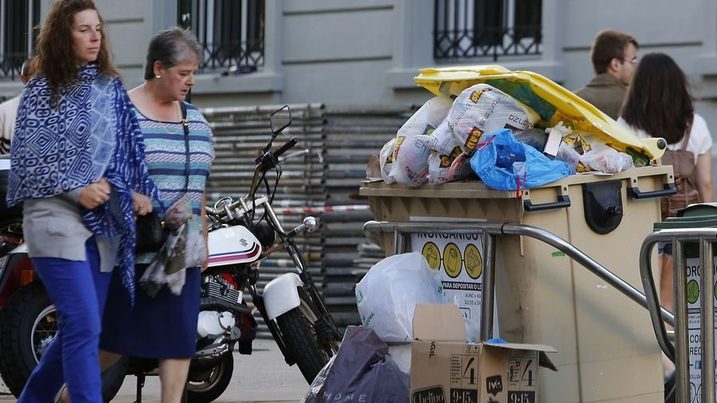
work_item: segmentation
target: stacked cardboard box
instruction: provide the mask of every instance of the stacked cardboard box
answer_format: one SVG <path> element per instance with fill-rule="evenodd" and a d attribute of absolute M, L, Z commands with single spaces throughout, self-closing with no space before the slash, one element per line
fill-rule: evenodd
<path fill-rule="evenodd" d="M 542 345 L 493 342 L 467 343 L 464 323 L 457 306 L 451 304 L 431 305 L 416 305 L 413 321 L 414 340 L 412 344 L 411 363 L 411 403 L 440 403 L 444 402 L 459 403 L 483 402 L 500 403 L 534 403 L 538 401 L 538 367 L 542 366 L 556 370 L 546 353 L 556 351 L 553 347 Z"/>

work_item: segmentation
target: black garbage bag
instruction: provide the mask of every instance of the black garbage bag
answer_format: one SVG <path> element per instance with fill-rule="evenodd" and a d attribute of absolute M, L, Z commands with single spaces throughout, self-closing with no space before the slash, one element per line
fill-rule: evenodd
<path fill-rule="evenodd" d="M 381 341 L 372 329 L 361 326 L 352 326 L 347 329 L 337 355 L 323 368 L 314 380 L 302 402 L 307 403 L 344 402 L 398 403 L 409 401 L 409 377 L 401 371 L 395 363 L 388 358 L 388 345 Z"/>

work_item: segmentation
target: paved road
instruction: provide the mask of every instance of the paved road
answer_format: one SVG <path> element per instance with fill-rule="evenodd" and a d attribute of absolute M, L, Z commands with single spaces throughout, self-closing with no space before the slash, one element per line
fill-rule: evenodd
<path fill-rule="evenodd" d="M 223 395 L 215 402 L 219 403 L 280 402 L 299 402 L 309 387 L 296 366 L 289 367 L 285 363 L 273 340 L 255 340 L 253 354 L 245 357 L 234 352 L 235 362 L 233 381 Z M 119 393 L 113 402 L 122 403 L 133 403 L 135 399 L 136 377 L 127 377 Z M 148 377 L 143 392 L 143 402 L 152 403 L 159 402 L 159 381 L 157 377 Z M 0 395 L 0 403 L 10 402 L 15 400 L 12 396 Z"/>

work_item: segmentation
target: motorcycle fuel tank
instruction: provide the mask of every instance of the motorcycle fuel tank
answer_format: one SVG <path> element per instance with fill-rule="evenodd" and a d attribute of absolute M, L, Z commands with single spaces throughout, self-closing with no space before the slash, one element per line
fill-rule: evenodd
<path fill-rule="evenodd" d="M 258 240 L 249 230 L 242 226 L 232 226 L 213 231 L 208 234 L 208 250 L 209 254 L 208 263 L 209 267 L 236 264 L 249 263 L 258 259 L 262 252 L 262 248 Z"/>

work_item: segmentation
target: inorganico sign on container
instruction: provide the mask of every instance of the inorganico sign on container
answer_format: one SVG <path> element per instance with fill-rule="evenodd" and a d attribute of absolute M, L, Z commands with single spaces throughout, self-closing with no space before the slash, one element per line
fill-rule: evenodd
<path fill-rule="evenodd" d="M 466 324 L 466 331 L 469 341 L 476 341 L 480 339 L 480 328 L 483 288 L 484 237 L 485 233 L 476 231 L 456 234 L 438 233 L 416 233 L 411 236 L 412 251 L 421 253 L 425 257 L 431 269 L 440 270 L 444 296 L 444 302 L 457 304 Z M 494 326 L 496 334 L 498 328 Z"/>
<path fill-rule="evenodd" d="M 686 286 L 686 294 L 688 305 L 688 331 L 690 394 L 690 403 L 701 403 L 702 390 L 701 371 L 702 367 L 701 356 L 701 304 L 702 290 L 700 289 L 701 279 L 701 267 L 699 258 L 687 258 L 685 262 L 686 277 L 687 281 Z M 717 273 L 717 262 L 714 269 Z M 717 348 L 717 339 L 714 340 Z"/>

